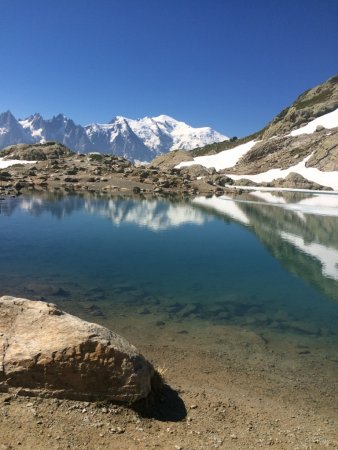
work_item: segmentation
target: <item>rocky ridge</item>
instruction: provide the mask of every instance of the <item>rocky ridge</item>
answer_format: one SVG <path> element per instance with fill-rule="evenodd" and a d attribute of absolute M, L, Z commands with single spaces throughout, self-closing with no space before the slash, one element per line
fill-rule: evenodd
<path fill-rule="evenodd" d="M 278 136 L 274 139 L 262 140 L 256 143 L 254 147 L 246 154 L 242 157 L 234 167 L 226 171 L 235 174 L 255 174 L 267 171 L 273 168 L 286 169 L 299 163 L 309 156 L 311 157 L 305 163 L 305 167 L 313 167 L 325 172 L 334 171 L 338 170 L 338 128 L 329 131 L 323 128 L 312 134 L 304 134 L 297 136 Z"/>
<path fill-rule="evenodd" d="M 263 139 L 267 139 L 273 136 L 284 134 L 296 129 L 316 118 L 333 111 L 338 108 L 338 74 L 325 82 L 306 91 L 299 96 L 292 105 L 286 108 L 277 115 L 267 126 L 263 131 L 261 138 Z"/>
<path fill-rule="evenodd" d="M 331 78 L 326 82 L 307 91 L 300 95 L 292 105 L 281 112 L 263 129 L 252 135 L 239 139 L 235 139 L 222 143 L 213 144 L 193 150 L 183 157 L 178 151 L 175 155 L 165 155 L 160 159 L 155 159 L 153 163 L 158 163 L 160 167 L 170 168 L 172 163 L 176 163 L 182 157 L 182 161 L 187 161 L 187 156 L 191 156 L 192 158 L 222 153 L 226 157 L 227 150 L 235 151 L 237 147 L 250 141 L 255 141 L 255 145 L 232 166 L 226 166 L 220 171 L 231 177 L 231 174 L 244 176 L 260 174 L 273 169 L 286 170 L 304 161 L 305 168 L 315 168 L 323 172 L 331 172 L 338 171 L 338 127 L 332 129 L 332 123 L 328 129 L 319 122 L 325 122 L 327 115 L 337 110 L 338 106 L 338 75 Z M 314 120 L 319 123 L 316 128 L 315 132 L 308 131 L 300 132 L 294 132 Z M 297 187 L 290 177 L 281 183 L 288 187 Z M 277 179 L 269 183 L 261 183 L 273 186 L 280 185 Z M 204 164 L 199 157 L 195 164 Z M 309 180 L 308 185 L 313 184 Z M 209 169 L 211 164 L 208 162 Z M 256 184 L 251 181 L 252 185 Z"/>

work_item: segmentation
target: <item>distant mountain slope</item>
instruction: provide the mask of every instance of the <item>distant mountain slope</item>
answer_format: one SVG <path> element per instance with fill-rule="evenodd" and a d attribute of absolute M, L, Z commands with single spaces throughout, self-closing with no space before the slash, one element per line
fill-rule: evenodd
<path fill-rule="evenodd" d="M 84 152 L 93 150 L 92 144 L 88 138 L 85 129 L 81 126 L 75 124 L 72 120 L 61 114 L 58 115 L 48 120 L 44 120 L 40 114 L 37 113 L 23 120 L 19 120 L 19 122 L 28 134 L 33 138 L 35 143 L 44 143 L 48 141 L 59 142 L 76 151 Z"/>
<path fill-rule="evenodd" d="M 158 155 L 177 149 L 189 150 L 198 146 L 223 141 L 228 138 L 208 127 L 194 128 L 184 123 L 164 115 L 152 118 L 146 117 L 138 120 L 128 119 L 120 116 L 116 117 L 108 124 L 91 124 L 85 127 L 75 124 L 74 121 L 61 114 L 47 120 L 37 113 L 25 119 L 18 120 L 8 111 L 0 115 L 0 149 L 13 144 L 24 143 L 28 144 L 37 143 L 44 143 L 50 141 L 62 143 L 73 150 L 84 153 L 96 151 L 122 156 L 130 160 L 149 161 Z"/>
<path fill-rule="evenodd" d="M 7 147 L 7 146 L 24 142 L 29 144 L 34 142 L 34 138 L 28 133 L 25 130 L 12 114 L 8 111 L 0 114 L 0 149 Z"/>

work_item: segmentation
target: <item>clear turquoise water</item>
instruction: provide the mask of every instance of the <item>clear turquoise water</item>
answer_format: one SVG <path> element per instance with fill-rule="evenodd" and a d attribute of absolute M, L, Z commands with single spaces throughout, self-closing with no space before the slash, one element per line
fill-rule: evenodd
<path fill-rule="evenodd" d="M 188 202 L 171 202 L 167 200 L 108 199 L 98 198 L 36 196 L 1 201 L 0 206 L 0 295 L 17 295 L 59 303 L 73 312 L 85 305 L 90 314 L 99 318 L 112 311 L 134 311 L 175 320 L 205 320 L 225 325 L 232 324 L 262 330 L 271 329 L 278 333 L 336 338 L 338 319 L 338 268 L 336 279 L 334 261 L 331 270 L 324 267 L 326 258 L 331 261 L 338 249 L 338 216 L 306 214 L 305 219 L 299 214 L 276 206 L 247 203 L 244 196 L 236 205 L 247 220 L 235 218 L 228 202 L 221 211 L 209 206 Z M 320 257 L 310 255 L 290 242 L 290 236 L 298 237 L 305 243 L 320 244 Z"/>

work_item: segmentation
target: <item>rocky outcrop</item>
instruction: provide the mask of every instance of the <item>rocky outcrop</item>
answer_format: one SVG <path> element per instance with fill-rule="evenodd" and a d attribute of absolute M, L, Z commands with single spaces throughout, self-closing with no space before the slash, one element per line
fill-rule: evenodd
<path fill-rule="evenodd" d="M 236 174 L 243 174 L 247 175 L 265 172 L 273 168 L 286 169 L 299 163 L 307 157 L 311 155 L 310 159 L 306 163 L 306 167 L 314 167 L 324 171 L 338 171 L 338 128 L 328 130 L 324 130 L 311 134 L 303 134 L 295 137 L 291 136 L 281 136 L 271 139 L 257 142 L 255 146 L 239 160 L 235 167 L 227 171 Z"/>
<path fill-rule="evenodd" d="M 6 159 L 10 159 L 32 161 L 41 161 L 49 159 L 55 159 L 68 157 L 74 154 L 73 152 L 63 145 L 56 142 L 48 142 L 44 144 L 35 144 L 31 145 L 25 144 L 12 145 L 7 147 L 0 152 L 0 157 Z"/>
<path fill-rule="evenodd" d="M 291 188 L 297 189 L 318 190 L 332 190 L 332 188 L 325 186 L 319 184 L 308 180 L 301 175 L 300 174 L 291 172 L 287 177 L 283 178 L 276 179 L 269 183 L 262 183 L 262 186 L 272 187 Z"/>
<path fill-rule="evenodd" d="M 284 110 L 271 121 L 263 132 L 262 139 L 266 139 L 278 135 L 284 134 L 296 129 L 318 117 L 333 111 L 338 108 L 338 75 L 331 78 L 326 82 L 312 88 L 300 95 L 292 105 Z"/>
<path fill-rule="evenodd" d="M 193 164 L 195 165 L 184 167 L 183 166 L 180 170 L 180 174 L 183 175 L 189 175 L 192 177 L 202 177 L 212 175 L 216 172 L 214 168 L 209 169 L 203 166 L 198 164 Z"/>
<path fill-rule="evenodd" d="M 192 157 L 189 151 L 176 150 L 170 152 L 166 154 L 157 156 L 151 163 L 151 165 L 159 168 L 163 170 L 167 170 L 172 168 L 179 164 L 180 162 L 185 161 L 191 161 Z"/>
<path fill-rule="evenodd" d="M 55 305 L 43 302 L 5 296 L 0 298 L 0 391 L 20 390 L 23 394 L 86 400 L 99 399 L 107 399 L 118 402 L 132 403 L 145 398 L 150 394 L 154 368 L 135 348 L 119 335 L 97 324 L 89 323 L 58 309 Z"/>
<path fill-rule="evenodd" d="M 338 171 L 338 129 L 336 128 L 330 132 L 325 134 L 324 138 L 317 144 L 315 150 L 307 162 L 305 167 L 313 167 L 318 169 L 322 171 Z"/>

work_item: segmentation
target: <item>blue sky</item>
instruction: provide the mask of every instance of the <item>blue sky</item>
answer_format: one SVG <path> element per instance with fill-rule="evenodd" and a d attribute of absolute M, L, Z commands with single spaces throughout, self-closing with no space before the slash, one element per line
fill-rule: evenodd
<path fill-rule="evenodd" d="M 24 117 L 38 111 L 47 118 L 62 111 L 77 123 L 109 122 L 116 114 L 134 118 L 167 114 L 195 126 L 210 126 L 227 135 L 243 136 L 263 127 L 273 116 L 290 103 L 303 91 L 338 73 L 338 0 L 47 0 L 0 0 L 0 111 L 10 109 L 16 117 Z"/>

